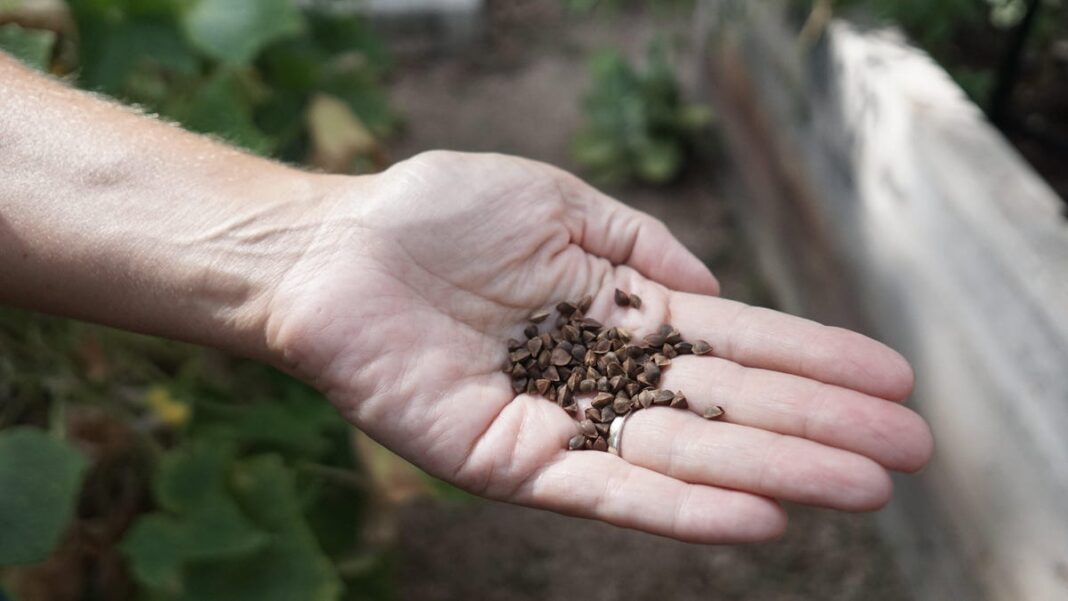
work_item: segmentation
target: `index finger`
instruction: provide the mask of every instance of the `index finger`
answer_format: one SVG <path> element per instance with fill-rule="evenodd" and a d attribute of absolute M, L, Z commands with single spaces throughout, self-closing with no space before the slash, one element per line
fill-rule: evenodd
<path fill-rule="evenodd" d="M 724 299 L 681 292 L 670 292 L 669 313 L 673 324 L 690 340 L 703 339 L 713 346 L 713 354 L 746 366 L 790 373 L 826 383 L 841 386 L 890 400 L 902 400 L 910 394 L 913 384 L 913 372 L 907 361 L 898 353 L 884 344 L 857 333 L 779 312 Z"/>

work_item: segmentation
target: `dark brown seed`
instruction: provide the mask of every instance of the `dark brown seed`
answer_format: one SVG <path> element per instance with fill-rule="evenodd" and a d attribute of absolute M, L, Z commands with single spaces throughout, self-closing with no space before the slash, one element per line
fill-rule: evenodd
<path fill-rule="evenodd" d="M 549 388 L 550 384 L 549 380 L 543 379 L 539 379 L 535 381 L 535 389 L 539 395 L 545 395 Z"/>
<path fill-rule="evenodd" d="M 677 392 L 674 397 L 670 403 L 670 407 L 674 408 L 683 409 L 687 408 L 688 404 L 687 400 L 685 396 L 682 392 Z"/>
<path fill-rule="evenodd" d="M 671 359 L 662 354 L 658 353 L 659 354 L 654 355 L 652 359 L 653 363 L 659 367 L 664 367 L 671 364 Z M 667 348 L 671 348 L 666 345 L 664 346 Z"/>
<path fill-rule="evenodd" d="M 698 340 L 693 343 L 692 350 L 693 354 L 698 355 L 704 355 L 709 353 L 713 350 L 710 344 L 703 340 Z"/>
<path fill-rule="evenodd" d="M 616 327 L 618 340 L 625 344 L 631 341 L 632 336 L 630 332 L 626 329 L 622 327 Z"/>
<path fill-rule="evenodd" d="M 538 336 L 542 341 L 543 348 L 550 348 L 553 344 L 553 339 L 550 333 L 544 332 Z"/>
<path fill-rule="evenodd" d="M 618 306 L 625 307 L 630 304 L 630 299 L 629 295 L 625 292 L 617 288 L 615 291 L 615 302 Z"/>
<path fill-rule="evenodd" d="M 693 345 L 691 343 L 683 341 L 676 344 L 674 346 L 675 351 L 680 355 L 691 354 Z"/>
<path fill-rule="evenodd" d="M 586 439 L 585 444 L 584 442 L 583 449 L 586 450 L 592 450 L 593 446 L 593 440 L 595 439 Z"/>
<path fill-rule="evenodd" d="M 516 364 L 512 371 L 512 375 L 514 379 L 524 378 L 528 376 L 528 372 L 525 367 L 521 364 Z"/>
<path fill-rule="evenodd" d="M 627 376 L 632 376 L 636 374 L 638 368 L 638 364 L 631 358 L 629 357 L 622 362 L 622 367 Z"/>
<path fill-rule="evenodd" d="M 573 393 L 569 388 L 564 385 L 557 388 L 558 404 L 561 406 L 566 406 L 574 403 Z"/>
<path fill-rule="evenodd" d="M 610 424 L 600 423 L 594 425 L 598 433 L 602 436 L 607 437 L 610 431 Z"/>
<path fill-rule="evenodd" d="M 543 395 L 547 400 L 555 402 L 558 400 L 558 393 L 556 388 L 550 386 L 547 388 L 547 392 Z"/>
<path fill-rule="evenodd" d="M 604 327 L 600 322 L 592 318 L 584 317 L 581 321 L 581 327 L 586 330 L 594 331 L 598 331 Z"/>
<path fill-rule="evenodd" d="M 615 412 L 611 406 L 605 406 L 601 411 L 601 423 L 609 423 L 617 417 Z"/>
<path fill-rule="evenodd" d="M 596 340 L 596 335 L 591 331 L 582 331 L 582 339 L 584 343 L 588 346 Z"/>
<path fill-rule="evenodd" d="M 525 327 L 524 332 L 525 335 L 528 339 L 536 337 L 539 335 L 539 331 L 536 325 L 531 324 Z"/>
<path fill-rule="evenodd" d="M 572 357 L 574 358 L 576 362 L 583 362 L 585 358 L 586 352 L 586 347 L 581 344 L 577 344 L 572 348 L 571 353 Z"/>
<path fill-rule="evenodd" d="M 550 314 L 550 312 L 546 310 L 541 310 L 533 313 L 528 317 L 529 321 L 538 324 L 544 321 Z"/>
<path fill-rule="evenodd" d="M 563 408 L 571 417 L 575 417 L 577 413 L 578 409 L 578 405 L 573 402 L 572 403 L 563 407 Z"/>
<path fill-rule="evenodd" d="M 635 379 L 639 383 L 645 386 L 650 387 L 654 386 L 648 379 L 644 373 L 645 372 L 638 374 Z"/>
<path fill-rule="evenodd" d="M 597 355 L 591 350 L 587 350 L 586 354 L 583 361 L 583 365 L 590 366 L 595 365 L 597 361 Z"/>
<path fill-rule="evenodd" d="M 588 367 L 586 371 L 586 375 L 587 379 L 599 380 L 603 376 L 598 370 L 593 367 Z"/>
<path fill-rule="evenodd" d="M 678 330 L 673 330 L 670 334 L 665 337 L 665 343 L 673 345 L 681 341 L 681 335 Z"/>
<path fill-rule="evenodd" d="M 531 354 L 527 348 L 521 348 L 517 350 L 512 352 L 511 351 L 509 358 L 513 363 L 517 363 L 525 360 L 531 357 Z"/>
<path fill-rule="evenodd" d="M 644 365 L 644 369 L 643 374 L 649 383 L 655 385 L 660 380 L 661 371 L 657 364 L 651 361 Z"/>
<path fill-rule="evenodd" d="M 594 352 L 598 354 L 602 354 L 606 353 L 610 351 L 612 346 L 611 341 L 607 339 L 602 339 L 597 341 L 593 348 Z"/>
<path fill-rule="evenodd" d="M 591 420 L 596 422 L 600 422 L 601 414 L 600 410 L 592 407 L 585 409 L 584 414 L 587 420 Z"/>
<path fill-rule="evenodd" d="M 610 377 L 614 377 L 621 376 L 625 375 L 623 368 L 618 362 L 608 363 L 607 370 L 607 375 Z"/>
<path fill-rule="evenodd" d="M 576 305 L 578 310 L 585 314 L 587 313 L 592 305 L 593 299 L 591 295 L 585 295 L 580 298 Z"/>
<path fill-rule="evenodd" d="M 513 338 L 510 338 L 507 343 L 507 347 L 509 352 L 514 351 L 520 348 L 524 343 L 517 340 Z"/>
<path fill-rule="evenodd" d="M 596 387 L 596 381 L 591 379 L 583 379 L 579 384 L 578 391 L 581 393 L 590 393 L 594 391 Z"/>
<path fill-rule="evenodd" d="M 598 434 L 594 422 L 588 419 L 581 420 L 578 425 L 580 434 L 586 437 L 595 438 Z"/>
<path fill-rule="evenodd" d="M 556 309 L 560 314 L 565 316 L 570 315 L 575 312 L 577 306 L 570 302 L 566 301 L 556 304 Z"/>
<path fill-rule="evenodd" d="M 551 362 L 551 354 L 549 350 L 543 349 L 537 357 L 537 364 L 542 370 L 546 369 L 550 366 Z"/>
<path fill-rule="evenodd" d="M 669 344 L 665 343 L 662 349 L 662 354 L 666 357 L 670 359 L 674 358 L 679 355 L 675 348 L 675 347 Z"/>
<path fill-rule="evenodd" d="M 703 410 L 701 415 L 706 419 L 713 420 L 721 418 L 725 414 L 725 410 L 721 406 L 713 405 Z"/>
<path fill-rule="evenodd" d="M 669 324 L 663 324 L 658 327 L 656 333 L 666 337 L 670 335 L 674 332 L 674 328 Z"/>
<path fill-rule="evenodd" d="M 526 391 L 527 394 L 534 394 L 536 391 L 536 380 L 533 378 L 529 378 L 527 382 Z"/>
<path fill-rule="evenodd" d="M 537 356 L 542 348 L 543 346 L 543 342 L 540 337 L 535 337 L 528 340 L 525 346 L 532 356 Z"/>
<path fill-rule="evenodd" d="M 579 434 L 571 438 L 568 442 L 568 450 L 578 450 L 582 449 L 586 439 L 583 435 Z"/>
<path fill-rule="evenodd" d="M 581 340 L 581 334 L 578 328 L 570 324 L 568 324 L 561 328 L 561 333 L 566 340 L 572 343 L 577 342 Z"/>
<path fill-rule="evenodd" d="M 554 348 L 551 354 L 551 364 L 557 366 L 565 366 L 571 362 L 572 358 L 569 352 L 559 346 Z"/>
<path fill-rule="evenodd" d="M 598 437 L 594 442 L 592 448 L 593 450 L 598 451 L 604 452 L 608 450 L 608 445 L 606 439 L 602 437 Z"/>
<path fill-rule="evenodd" d="M 674 398 L 674 393 L 669 390 L 659 390 L 655 392 L 653 399 L 653 405 L 669 405 Z"/>
<path fill-rule="evenodd" d="M 623 415 L 630 411 L 632 400 L 623 393 L 622 393 L 616 397 L 613 402 L 612 407 L 614 411 L 617 415 Z"/>
<path fill-rule="evenodd" d="M 641 389 L 641 385 L 634 381 L 629 381 L 625 386 L 625 390 L 630 397 L 634 397 L 639 394 Z"/>
<path fill-rule="evenodd" d="M 501 369 L 505 374 L 511 374 L 513 369 L 513 364 L 508 357 L 502 362 Z"/>
<path fill-rule="evenodd" d="M 609 389 L 608 378 L 605 376 L 601 376 L 596 383 L 596 390 L 603 392 L 607 392 Z"/>
<path fill-rule="evenodd" d="M 559 382 L 561 379 L 559 372 L 556 367 L 551 365 L 544 370 L 543 371 L 543 377 L 551 382 Z"/>
<path fill-rule="evenodd" d="M 648 348 L 659 349 L 664 343 L 664 336 L 658 333 L 654 333 L 647 336 L 643 339 L 644 343 Z"/>
<path fill-rule="evenodd" d="M 522 394 L 526 390 L 527 384 L 527 378 L 518 378 L 512 380 L 512 387 L 513 391 L 517 394 Z"/>
<path fill-rule="evenodd" d="M 620 391 L 623 385 L 624 376 L 618 375 L 609 379 L 609 386 L 610 392 L 616 393 Z"/>
<path fill-rule="evenodd" d="M 574 391 L 577 387 L 581 379 L 582 375 L 581 370 L 575 369 L 577 370 L 572 371 L 567 380 L 566 386 L 570 390 Z"/>
<path fill-rule="evenodd" d="M 639 296 L 635 294 L 631 294 L 629 297 L 629 303 L 632 307 L 636 309 L 640 309 L 642 305 L 642 300 Z"/>
<path fill-rule="evenodd" d="M 600 409 L 607 406 L 612 403 L 615 397 L 611 392 L 599 392 L 594 398 L 591 405 L 595 408 Z"/>
<path fill-rule="evenodd" d="M 650 390 L 642 390 L 638 395 L 637 399 L 639 403 L 642 408 L 646 408 L 650 407 L 653 403 L 654 397 L 654 393 Z"/>
<path fill-rule="evenodd" d="M 619 363 L 619 359 L 618 355 L 614 352 L 608 352 L 601 358 L 607 363 Z"/>

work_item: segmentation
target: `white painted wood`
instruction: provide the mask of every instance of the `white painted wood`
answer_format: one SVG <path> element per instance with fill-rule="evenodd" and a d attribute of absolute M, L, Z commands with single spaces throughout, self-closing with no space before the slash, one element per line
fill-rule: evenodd
<path fill-rule="evenodd" d="M 918 382 L 913 402 L 932 424 L 938 448 L 934 462 L 923 475 L 898 479 L 899 496 L 883 516 L 921 599 L 1068 600 L 1068 229 L 1059 200 L 938 66 L 891 31 L 860 31 L 834 20 L 812 46 L 800 42 L 775 1 L 708 1 L 713 24 L 711 89 L 718 100 L 730 146 L 749 192 L 741 208 L 762 260 L 788 308 L 869 331 L 903 351 L 917 368 Z"/>

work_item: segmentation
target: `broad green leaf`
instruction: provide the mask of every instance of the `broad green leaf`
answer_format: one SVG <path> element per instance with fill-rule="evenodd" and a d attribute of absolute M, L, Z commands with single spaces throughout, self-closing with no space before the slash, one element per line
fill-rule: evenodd
<path fill-rule="evenodd" d="M 16 24 L 0 25 L 0 51 L 5 51 L 24 62 L 28 65 L 39 70 L 47 71 L 56 37 L 55 33 L 51 31 L 30 29 L 24 28 Z"/>
<path fill-rule="evenodd" d="M 97 6 L 86 0 L 71 0 L 70 5 L 79 31 L 79 50 L 81 65 L 79 80 L 82 86 L 123 98 L 131 91 L 127 87 L 131 77 L 162 73 L 191 76 L 199 70 L 196 57 L 181 36 L 174 15 L 158 7 L 142 7 L 135 16 L 133 9 L 119 10 L 114 6 Z"/>
<path fill-rule="evenodd" d="M 190 564 L 185 581 L 186 591 L 181 600 L 188 601 L 211 598 L 222 601 L 288 601 L 294 599 L 310 601 L 332 601 L 338 599 L 342 585 L 331 563 L 322 551 L 305 521 L 297 493 L 294 476 L 277 455 L 263 455 L 241 462 L 235 470 L 234 479 L 235 494 L 244 510 L 260 527 L 270 530 L 273 536 L 269 545 L 261 550 L 240 559 Z"/>
<path fill-rule="evenodd" d="M 55 546 L 71 517 L 87 462 L 81 454 L 65 443 L 32 428 L 15 428 L 0 432 L 0 565 L 10 565 L 32 563 L 45 559 Z"/>
<path fill-rule="evenodd" d="M 224 493 L 226 486 L 227 471 L 233 460 L 233 450 L 225 445 L 200 442 L 186 445 L 168 454 L 161 463 L 156 482 L 156 497 L 162 507 L 174 513 L 179 514 L 192 511 L 212 498 Z"/>
<path fill-rule="evenodd" d="M 150 514 L 139 519 L 125 536 L 120 547 L 137 581 L 150 588 L 173 595 L 181 591 L 181 568 L 184 552 L 182 527 L 173 517 L 161 514 Z"/>
<path fill-rule="evenodd" d="M 182 519 L 184 557 L 191 559 L 219 559 L 241 556 L 262 547 L 268 540 L 268 536 L 253 524 L 240 510 L 231 496 L 220 494 L 208 498 Z"/>
<path fill-rule="evenodd" d="M 300 33 L 304 27 L 302 15 L 293 0 L 197 0 L 183 16 L 183 26 L 191 43 L 209 57 L 232 65 L 248 65 L 262 49 L 271 43 Z"/>

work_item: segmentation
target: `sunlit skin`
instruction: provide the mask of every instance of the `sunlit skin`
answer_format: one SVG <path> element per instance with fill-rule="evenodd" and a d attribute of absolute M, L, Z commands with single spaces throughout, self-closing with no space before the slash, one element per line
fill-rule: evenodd
<path fill-rule="evenodd" d="M 381 174 L 359 178 L 310 174 L 243 154 L 39 77 L 0 58 L 0 301 L 205 344 L 268 361 L 318 387 L 353 424 L 422 468 L 477 494 L 697 542 L 747 542 L 775 538 L 787 525 L 779 499 L 852 511 L 877 509 L 891 497 L 888 470 L 915 471 L 928 462 L 933 444 L 925 422 L 901 404 L 912 388 L 912 372 L 900 354 L 862 335 L 720 298 L 717 280 L 654 219 L 614 201 L 571 175 L 543 164 L 509 156 L 432 152 L 403 161 Z M 507 338 L 518 336 L 530 311 L 587 294 L 595 295 L 590 316 L 642 336 L 664 322 L 676 325 L 686 338 L 710 341 L 713 355 L 678 357 L 664 373 L 662 387 L 685 391 L 691 410 L 656 407 L 635 414 L 625 425 L 621 457 L 596 451 L 565 451 L 576 424 L 562 409 L 540 397 L 514 394 L 501 367 Z M 614 305 L 614 288 L 638 294 L 644 301 L 641 311 Z M 712 404 L 726 408 L 725 421 L 709 422 L 698 415 Z"/>

